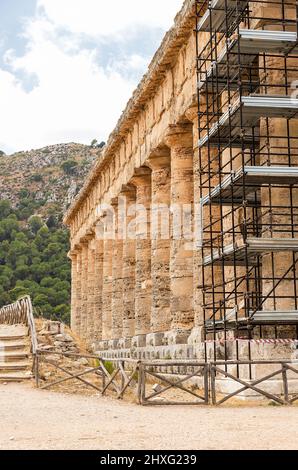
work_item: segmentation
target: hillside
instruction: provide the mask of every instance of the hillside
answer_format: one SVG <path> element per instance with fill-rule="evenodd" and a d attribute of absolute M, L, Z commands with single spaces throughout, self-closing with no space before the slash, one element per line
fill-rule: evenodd
<path fill-rule="evenodd" d="M 24 152 L 19 152 L 9 156 L 0 156 L 0 199 L 5 199 L 10 201 L 13 208 L 17 208 L 21 201 L 25 199 L 33 199 L 35 207 L 33 212 L 45 217 L 53 214 L 59 217 L 66 209 L 79 190 L 86 176 L 94 162 L 99 151 L 88 146 L 72 143 L 67 144 L 61 144 L 45 147 L 41 149 Z"/>
<path fill-rule="evenodd" d="M 70 263 L 67 257 L 69 246 L 69 237 L 67 229 L 62 226 L 63 213 L 79 190 L 100 151 L 87 146 L 72 143 L 51 146 L 27 152 L 20 152 L 10 156 L 0 155 L 0 306 L 13 302 L 18 298 L 26 294 L 31 295 L 36 312 L 47 318 L 69 321 L 70 307 Z"/>

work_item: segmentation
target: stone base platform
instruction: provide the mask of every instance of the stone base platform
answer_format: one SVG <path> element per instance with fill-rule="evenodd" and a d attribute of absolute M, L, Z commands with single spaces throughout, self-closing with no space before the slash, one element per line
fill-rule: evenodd
<path fill-rule="evenodd" d="M 93 346 L 95 353 L 109 359 L 131 359 L 147 361 L 155 361 L 159 360 L 166 361 L 197 361 L 201 363 L 205 363 L 205 349 L 207 353 L 207 362 L 211 364 L 214 360 L 214 344 L 202 342 L 202 331 L 198 329 L 189 334 L 185 342 L 181 344 L 175 344 L 175 337 L 179 342 L 183 336 L 176 332 L 151 334 L 115 341 L 105 341 Z M 289 344 L 250 343 L 250 349 L 247 340 L 238 340 L 239 359 L 247 362 L 250 350 L 252 361 L 287 361 L 293 368 L 298 370 L 298 354 L 297 343 Z M 246 364 L 239 366 L 239 378 L 247 383 L 252 383 L 271 374 L 281 368 L 281 364 L 255 364 L 250 367 Z M 218 393 L 225 396 L 241 388 L 241 384 L 218 373 L 216 381 Z M 256 386 L 261 389 L 274 395 L 283 395 L 283 384 L 282 375 L 280 374 Z M 163 367 L 157 366 L 156 371 L 167 375 L 183 376 L 193 372 L 193 366 L 171 366 Z M 289 394 L 298 394 L 298 374 L 288 370 Z M 236 397 L 237 399 L 250 400 L 258 400 L 266 398 L 251 390 L 247 390 Z M 227 348 L 228 356 L 227 361 L 236 361 L 236 343 L 231 337 Z M 217 361 L 224 361 L 225 346 L 219 342 L 215 344 Z M 236 364 L 228 364 L 227 372 L 236 377 L 238 372 Z M 201 377 L 195 377 L 191 381 L 200 388 L 203 382 Z"/>

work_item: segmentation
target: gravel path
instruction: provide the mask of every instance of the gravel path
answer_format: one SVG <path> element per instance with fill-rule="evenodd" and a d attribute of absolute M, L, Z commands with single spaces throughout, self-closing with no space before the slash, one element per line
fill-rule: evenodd
<path fill-rule="evenodd" d="M 298 407 L 293 408 L 273 407 L 233 408 L 185 407 L 143 407 L 96 396 L 90 397 L 67 395 L 33 389 L 30 385 L 8 384 L 0 386 L 0 449 L 77 449 L 118 450 L 145 449 L 149 450 L 204 449 L 298 449 Z"/>

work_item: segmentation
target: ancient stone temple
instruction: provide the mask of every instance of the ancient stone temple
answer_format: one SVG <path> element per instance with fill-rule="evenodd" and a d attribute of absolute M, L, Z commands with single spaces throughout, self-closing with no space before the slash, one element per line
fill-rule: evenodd
<path fill-rule="evenodd" d="M 89 177 L 64 218 L 71 231 L 72 291 L 72 329 L 97 350 L 115 356 L 221 359 L 263 357 L 292 357 L 295 351 L 298 328 L 298 236 L 298 103 L 296 86 L 298 82 L 297 8 L 294 0 L 278 0 L 253 3 L 242 0 L 222 0 L 204 1 L 186 0 L 150 65 L 147 73 L 134 93 Z"/>

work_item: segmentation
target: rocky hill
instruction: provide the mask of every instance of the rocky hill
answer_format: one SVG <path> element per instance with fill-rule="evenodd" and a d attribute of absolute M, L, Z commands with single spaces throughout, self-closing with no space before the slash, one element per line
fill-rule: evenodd
<path fill-rule="evenodd" d="M 73 143 L 49 146 L 38 150 L 22 152 L 7 156 L 0 152 L 0 307 L 13 302 L 24 295 L 30 295 L 33 301 L 35 312 L 45 318 L 49 318 L 69 323 L 70 315 L 70 264 L 67 254 L 69 247 L 69 233 L 62 225 L 63 214 L 79 190 L 101 150 L 100 149 Z"/>
<path fill-rule="evenodd" d="M 43 217 L 54 215 L 61 219 L 62 215 L 78 192 L 85 178 L 95 161 L 100 151 L 99 149 L 77 143 L 68 143 L 49 146 L 41 149 L 15 153 L 11 155 L 0 155 L 0 199 L 5 199 L 10 201 L 13 208 L 18 208 L 22 200 L 30 198 L 33 203 L 33 213 Z"/>

